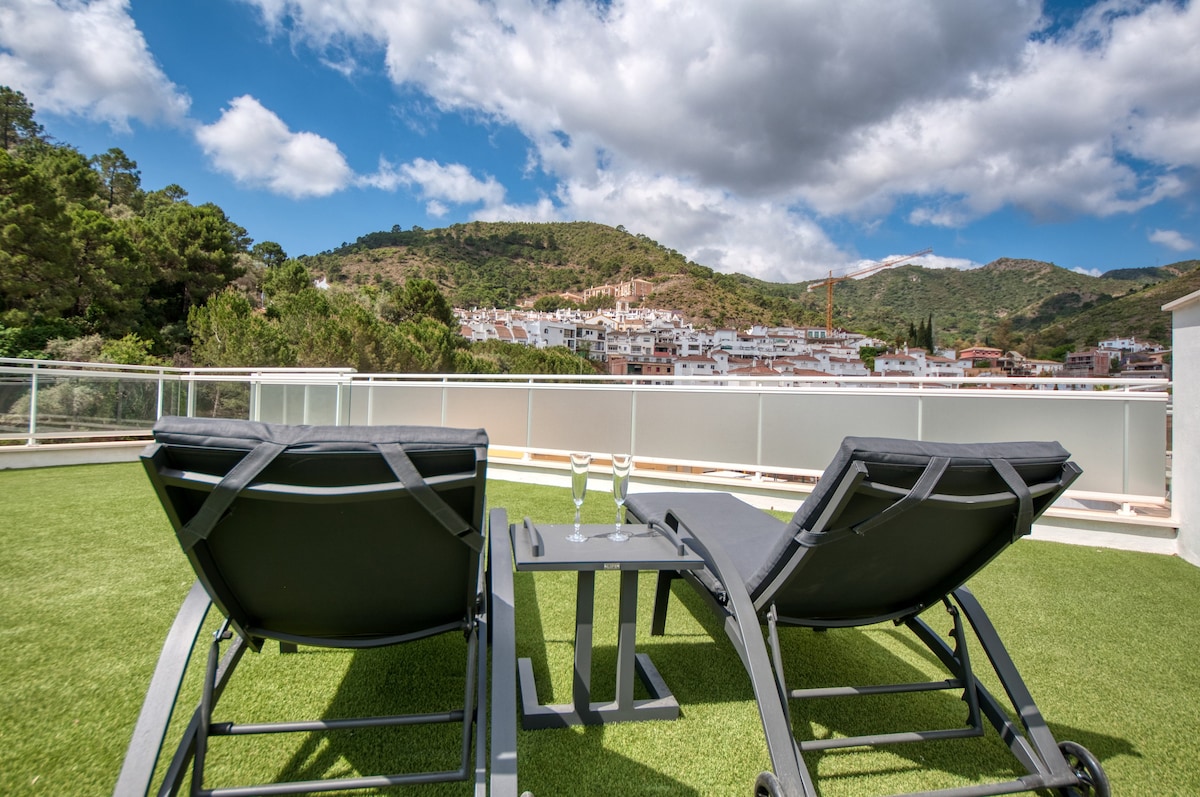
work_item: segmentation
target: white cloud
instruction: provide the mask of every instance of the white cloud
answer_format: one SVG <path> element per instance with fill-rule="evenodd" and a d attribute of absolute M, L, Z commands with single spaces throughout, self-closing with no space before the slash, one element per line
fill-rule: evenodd
<path fill-rule="evenodd" d="M 282 120 L 253 97 L 246 95 L 233 100 L 216 123 L 196 128 L 196 138 L 217 169 L 240 182 L 294 198 L 325 196 L 343 189 L 352 181 L 353 173 L 335 143 L 313 133 L 291 131 Z"/>
<path fill-rule="evenodd" d="M 458 163 L 444 165 L 434 161 L 419 158 L 400 167 L 398 171 L 401 178 L 406 184 L 417 186 L 424 198 L 460 204 L 470 204 L 481 203 L 486 206 L 493 206 L 502 203 L 505 195 L 505 189 L 491 175 L 481 180 L 472 175 L 468 167 Z"/>
<path fill-rule="evenodd" d="M 38 111 L 64 115 L 78 115 L 105 122 L 120 130 L 128 129 L 130 121 L 181 123 L 186 116 L 191 102 L 166 76 L 149 51 L 145 39 L 130 16 L 129 0 L 98 0 L 57 3 L 52 0 L 6 0 L 0 7 L 0 74 L 4 83 L 25 93 Z"/>
<path fill-rule="evenodd" d="M 638 174 L 619 175 L 607 170 L 591 182 L 571 181 L 563 184 L 558 195 L 566 218 L 582 218 L 620 226 L 662 242 L 672 242 L 687 257 L 721 271 L 736 271 L 769 280 L 794 281 L 813 278 L 831 269 L 840 270 L 853 260 L 830 241 L 815 222 L 776 203 L 742 198 L 728 192 L 666 176 L 650 177 Z"/>
<path fill-rule="evenodd" d="M 1149 234 L 1148 238 L 1151 242 L 1163 245 L 1177 252 L 1185 252 L 1196 248 L 1196 243 L 1179 232 L 1174 230 L 1155 229 Z"/>
<path fill-rule="evenodd" d="M 245 0 L 258 7 L 269 26 L 315 48 L 337 64 L 369 63 L 346 54 L 380 51 L 393 82 L 426 94 L 439 110 L 516 126 L 533 144 L 532 166 L 559 183 L 555 199 L 558 216 L 624 223 L 719 268 L 800 278 L 855 259 L 828 241 L 819 220 L 835 213 L 867 227 L 906 198 L 910 223 L 955 227 L 1010 206 L 1040 218 L 1126 214 L 1185 193 L 1200 164 L 1200 3 L 1101 0 L 1069 27 L 1048 32 L 1039 4 L 916 0 L 783 4 L 769 0 L 660 0 L 656 2 L 413 0 L 401 4 L 367 0 Z M 548 214 L 543 205 L 509 208 L 494 198 L 477 198 L 485 210 Z M 409 174 L 432 201 L 457 203 Z"/>
<path fill-rule="evenodd" d="M 482 221 L 510 221 L 543 222 L 561 221 L 569 217 L 564 216 L 562 211 L 549 197 L 541 197 L 538 201 L 530 204 L 513 205 L 505 203 L 493 206 L 486 207 L 474 214 L 475 218 Z"/>

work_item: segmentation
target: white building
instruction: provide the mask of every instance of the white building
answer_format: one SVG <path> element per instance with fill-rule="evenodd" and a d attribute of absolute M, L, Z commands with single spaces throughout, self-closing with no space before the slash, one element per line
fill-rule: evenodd
<path fill-rule="evenodd" d="M 572 322 L 553 320 L 530 320 L 525 322 L 525 329 L 528 334 L 531 344 L 540 349 L 545 348 L 563 346 L 575 352 L 576 346 L 576 324 Z"/>

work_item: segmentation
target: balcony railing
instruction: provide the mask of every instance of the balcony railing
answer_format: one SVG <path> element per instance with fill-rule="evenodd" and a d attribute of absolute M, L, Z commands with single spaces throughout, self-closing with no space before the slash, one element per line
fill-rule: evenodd
<path fill-rule="evenodd" d="M 1121 504 L 1167 505 L 1169 382 L 1163 380 L 1079 379 L 812 377 L 606 377 L 359 374 L 347 369 L 188 369 L 0 359 L 0 442 L 23 444 L 145 435 L 158 416 L 172 414 L 314 424 L 421 424 L 487 428 L 493 446 L 525 456 L 581 450 L 603 453 L 621 449 L 656 467 L 722 470 L 793 478 L 818 475 L 847 434 L 947 441 L 1059 439 L 1085 470 L 1074 495 Z"/>

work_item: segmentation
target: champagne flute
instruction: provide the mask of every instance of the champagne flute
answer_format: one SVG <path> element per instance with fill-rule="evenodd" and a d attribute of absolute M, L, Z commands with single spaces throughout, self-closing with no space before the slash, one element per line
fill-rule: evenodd
<path fill-rule="evenodd" d="M 580 514 L 587 488 L 588 474 L 592 455 L 584 453 L 570 453 L 572 495 L 575 507 L 574 524 L 574 532 L 565 538 L 572 542 L 584 542 L 587 538 L 581 532 L 581 518 Z"/>
<path fill-rule="evenodd" d="M 623 506 L 626 500 L 632 461 L 630 454 L 613 454 L 612 459 L 612 480 L 613 496 L 617 509 L 615 525 L 615 530 L 607 536 L 613 542 L 623 542 L 629 539 L 629 535 L 623 531 Z"/>

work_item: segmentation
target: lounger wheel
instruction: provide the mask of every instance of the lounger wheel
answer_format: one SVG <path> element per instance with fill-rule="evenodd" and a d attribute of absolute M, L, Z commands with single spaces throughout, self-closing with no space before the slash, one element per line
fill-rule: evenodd
<path fill-rule="evenodd" d="M 784 791 L 779 781 L 772 772 L 764 771 L 758 775 L 755 784 L 754 797 L 784 797 Z"/>
<path fill-rule="evenodd" d="M 1083 746 L 1070 741 L 1064 741 L 1059 744 L 1060 750 L 1079 779 L 1079 785 L 1058 790 L 1063 797 L 1110 797 L 1111 793 L 1109 782 L 1097 758 Z"/>

